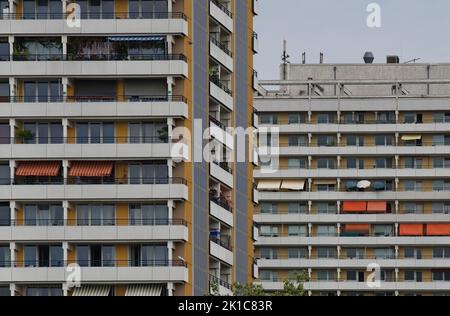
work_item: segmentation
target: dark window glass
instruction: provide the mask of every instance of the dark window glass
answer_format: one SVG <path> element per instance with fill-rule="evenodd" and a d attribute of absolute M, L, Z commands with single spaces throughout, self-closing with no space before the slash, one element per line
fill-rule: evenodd
<path fill-rule="evenodd" d="M 9 226 L 10 224 L 10 207 L 8 204 L 2 203 L 0 205 L 0 226 Z"/>

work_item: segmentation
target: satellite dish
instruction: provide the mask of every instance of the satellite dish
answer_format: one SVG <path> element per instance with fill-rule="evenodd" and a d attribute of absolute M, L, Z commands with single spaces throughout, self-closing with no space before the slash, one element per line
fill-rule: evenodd
<path fill-rule="evenodd" d="M 371 186 L 371 182 L 366 180 L 364 180 L 359 182 L 358 181 L 357 187 L 360 189 L 366 189 L 370 187 Z"/>

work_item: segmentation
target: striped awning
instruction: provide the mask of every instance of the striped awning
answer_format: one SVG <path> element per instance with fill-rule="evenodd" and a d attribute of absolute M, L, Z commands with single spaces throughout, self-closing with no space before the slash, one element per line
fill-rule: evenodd
<path fill-rule="evenodd" d="M 72 296 L 108 296 L 110 292 L 111 288 L 111 286 L 107 285 L 83 285 L 85 286 L 78 287 L 73 291 Z"/>
<path fill-rule="evenodd" d="M 113 162 L 109 161 L 80 161 L 76 162 L 72 162 L 72 164 L 69 173 L 69 177 L 106 177 L 111 175 L 113 170 Z"/>
<path fill-rule="evenodd" d="M 126 290 L 125 296 L 162 296 L 163 286 L 164 285 L 158 284 L 137 284 L 133 285 L 129 285 Z"/>
<path fill-rule="evenodd" d="M 33 161 L 29 162 L 19 162 L 16 171 L 16 176 L 44 176 L 51 177 L 58 176 L 61 168 L 61 163 L 57 161 Z"/>

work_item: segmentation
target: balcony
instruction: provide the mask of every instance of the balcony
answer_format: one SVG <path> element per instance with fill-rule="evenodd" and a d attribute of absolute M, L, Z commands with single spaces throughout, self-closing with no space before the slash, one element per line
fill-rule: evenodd
<path fill-rule="evenodd" d="M 182 159 L 186 158 L 183 151 L 179 152 L 180 144 L 175 141 L 170 143 L 168 139 L 157 137 L 113 137 L 106 140 L 102 139 L 69 137 L 34 138 L 32 143 L 22 143 L 21 139 L 15 138 L 11 138 L 9 142 L 4 139 L 0 139 L 0 158 L 5 159 L 56 159 L 54 160 L 67 159 L 71 160 L 80 158 L 91 159 L 112 159 L 129 158 L 138 159 L 156 158 L 165 159 L 169 158 Z"/>
<path fill-rule="evenodd" d="M 229 163 L 212 161 L 211 163 L 210 161 L 210 175 L 216 179 L 220 181 L 229 187 L 232 188 L 234 187 L 234 179 L 232 170 Z"/>
<path fill-rule="evenodd" d="M 233 72 L 234 67 L 233 56 L 232 58 L 232 53 L 228 48 L 226 44 L 220 42 L 216 37 L 212 36 L 210 36 L 210 53 L 212 57 L 225 67 L 231 72 Z"/>
<path fill-rule="evenodd" d="M 184 261 L 179 260 L 175 261 L 164 260 L 152 261 L 148 261 L 144 264 L 140 266 L 135 266 L 132 261 L 124 260 L 112 260 L 101 266 L 81 267 L 81 282 L 92 283 L 97 282 L 102 283 L 114 280 L 117 282 L 129 283 L 158 282 L 164 283 L 173 282 L 177 283 L 188 282 L 188 269 Z M 67 265 L 74 262 L 60 262 L 61 266 L 53 267 L 28 267 L 29 263 L 17 261 L 13 261 L 9 267 L 0 267 L 0 282 L 10 283 L 14 282 L 53 283 L 64 283 L 69 278 L 72 271 L 67 269 Z"/>
<path fill-rule="evenodd" d="M 210 254 L 214 257 L 230 265 L 234 265 L 234 256 L 232 250 L 232 248 L 230 244 L 223 241 L 216 237 L 210 236 Z"/>
<path fill-rule="evenodd" d="M 221 296 L 231 296 L 233 295 L 232 286 L 231 284 L 213 275 L 210 275 L 210 287 L 217 286 L 218 294 Z"/>
<path fill-rule="evenodd" d="M 188 241 L 188 230 L 186 221 L 179 219 L 163 219 L 133 222 L 127 219 L 114 219 L 108 220 L 108 224 L 104 218 L 102 223 L 95 225 L 92 223 L 86 223 L 75 220 L 61 220 L 57 221 L 45 220 L 10 220 L 11 226 L 0 226 L 0 241 L 34 241 L 38 242 L 43 240 L 59 242 L 64 241 L 72 242 L 81 241 L 90 241 L 94 240 L 107 242 L 121 240 L 119 241 L 138 242 L 143 240 L 156 241 L 168 240 L 175 241 Z"/>
<path fill-rule="evenodd" d="M 109 34 L 163 34 L 188 35 L 188 26 L 187 17 L 184 13 L 172 12 L 151 12 L 138 15 L 128 12 L 117 12 L 105 17 L 98 16 L 98 13 L 90 15 L 82 15 L 81 27 L 69 27 L 66 22 L 67 14 L 59 13 L 55 13 L 43 15 L 39 13 L 39 16 L 16 13 L 2 14 L 2 19 L 0 19 L 0 33 L 16 35 L 28 34 L 31 35 L 35 34 L 37 35 L 46 34 L 50 35 L 73 34 L 88 35 Z"/>
<path fill-rule="evenodd" d="M 259 51 L 259 45 L 258 34 L 255 32 L 253 32 L 252 37 L 252 49 L 255 54 L 257 54 Z"/>
<path fill-rule="evenodd" d="M 64 117 L 68 118 L 89 117 L 109 117 L 113 116 L 118 117 L 173 117 L 188 118 L 188 113 L 187 100 L 184 96 L 172 95 L 159 96 L 157 95 L 137 95 L 133 96 L 125 95 L 120 95 L 115 97 L 107 96 L 93 96 L 73 97 L 51 96 L 46 99 L 42 98 L 32 99 L 25 97 L 18 97 L 2 98 L 0 105 L 0 117 L 7 118 L 12 117 L 19 118 L 46 117 L 50 119 Z"/>
<path fill-rule="evenodd" d="M 217 0 L 210 0 L 210 15 L 218 22 L 230 32 L 233 32 L 234 26 L 233 19 L 233 15 L 230 11 L 221 1 Z"/>
<path fill-rule="evenodd" d="M 210 77 L 210 95 L 216 100 L 228 108 L 228 110 L 233 111 L 234 109 L 234 101 L 233 97 L 232 92 L 228 87 L 228 82 L 224 81 L 222 81 L 219 79 L 215 77 Z"/>
<path fill-rule="evenodd" d="M 131 58 L 116 54 L 106 54 L 98 56 L 94 55 L 76 55 L 76 56 L 57 54 L 39 54 L 41 55 L 11 56 L 11 62 L 0 62 L 0 72 L 6 75 L 13 76 L 89 76 L 116 76 L 120 75 L 125 76 L 145 76 L 149 74 L 156 76 L 163 76 L 188 77 L 188 69 L 187 60 L 185 56 L 181 54 L 142 54 L 136 55 Z"/>
<path fill-rule="evenodd" d="M 230 227 L 234 227 L 234 217 L 232 212 L 233 210 L 230 204 L 227 202 L 219 198 L 211 197 L 210 200 L 210 214 L 214 217 L 216 218 Z"/>
<path fill-rule="evenodd" d="M 188 200 L 188 194 L 187 181 L 181 178 L 143 178 L 139 179 L 135 178 L 95 178 L 91 179 L 69 178 L 65 179 L 56 177 L 41 178 L 13 179 L 7 181 L 1 180 L 5 184 L 9 182 L 10 186 L 4 186 L 4 189 L 0 191 L 0 199 L 9 200 L 21 200 L 25 201 L 30 200 L 39 201 L 44 197 L 49 200 L 74 200 L 81 201 L 86 200 L 90 201 L 95 200 L 140 200 L 144 201 L 151 200 Z"/>

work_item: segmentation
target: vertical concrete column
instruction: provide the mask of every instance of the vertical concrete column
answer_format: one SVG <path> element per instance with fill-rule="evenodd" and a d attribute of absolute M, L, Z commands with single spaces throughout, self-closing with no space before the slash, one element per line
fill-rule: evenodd
<path fill-rule="evenodd" d="M 8 35 L 9 51 L 10 56 L 11 58 L 14 52 L 14 36 L 10 35 L 9 37 Z"/>
<path fill-rule="evenodd" d="M 8 3 L 9 13 L 15 13 L 14 10 L 15 12 L 14 8 L 15 8 L 14 4 L 14 0 L 8 0 Z"/>
<path fill-rule="evenodd" d="M 17 206 L 15 201 L 10 201 L 10 218 L 13 225 L 14 225 L 14 223 L 16 219 L 16 214 Z"/>
<path fill-rule="evenodd" d="M 167 295 L 169 296 L 173 296 L 174 288 L 174 283 L 170 282 L 168 283 L 167 284 L 167 293 L 168 291 Z"/>
<path fill-rule="evenodd" d="M 340 259 L 341 255 L 341 247 L 339 244 L 337 247 L 337 258 Z"/>
<path fill-rule="evenodd" d="M 311 214 L 312 212 L 312 204 L 313 202 L 312 201 L 308 201 L 308 214 Z"/>
<path fill-rule="evenodd" d="M 15 137 L 16 120 L 14 118 L 10 118 L 9 120 L 10 130 L 10 140 L 13 140 L 13 141 L 10 142 L 13 143 L 13 142 Z"/>
<path fill-rule="evenodd" d="M 308 237 L 311 237 L 312 233 L 312 223 L 308 223 Z"/>
<path fill-rule="evenodd" d="M 167 161 L 168 171 L 168 176 L 170 180 L 173 176 L 173 161 L 172 159 L 168 159 Z"/>
<path fill-rule="evenodd" d="M 63 248 L 63 260 L 65 265 L 69 264 L 68 263 L 68 259 L 69 243 L 67 242 L 63 242 L 62 246 Z"/>
<path fill-rule="evenodd" d="M 337 223 L 337 236 L 339 237 L 341 233 L 341 223 Z"/>
<path fill-rule="evenodd" d="M 337 281 L 339 282 L 341 279 L 341 269 L 339 268 L 337 268 Z"/>
<path fill-rule="evenodd" d="M 167 118 L 168 131 L 168 135 L 169 143 L 171 143 L 171 141 L 173 138 L 174 119 L 172 118 Z"/>
<path fill-rule="evenodd" d="M 399 169 L 400 165 L 400 159 L 399 155 L 396 155 L 395 158 L 395 168 L 398 169 Z"/>
<path fill-rule="evenodd" d="M 171 35 L 167 35 L 167 50 L 168 54 L 172 54 L 173 52 L 173 48 L 174 42 L 175 44 L 174 37 Z"/>
<path fill-rule="evenodd" d="M 11 77 L 9 79 L 10 98 L 13 100 L 16 95 L 16 87 L 15 78 Z"/>
<path fill-rule="evenodd" d="M 396 237 L 397 236 L 399 235 L 399 224 L 397 223 L 395 223 L 395 233 L 394 231 Z"/>
<path fill-rule="evenodd" d="M 11 184 L 15 183 L 13 181 L 15 174 L 16 165 L 16 161 L 14 160 L 10 160 L 10 178 Z"/>
<path fill-rule="evenodd" d="M 62 85 L 63 93 L 63 97 L 67 97 L 68 93 L 68 78 L 66 77 L 62 77 Z"/>
<path fill-rule="evenodd" d="M 337 180 L 337 192 L 340 192 L 341 188 L 341 180 L 339 177 Z"/>
<path fill-rule="evenodd" d="M 62 12 L 60 12 L 64 15 L 67 11 L 67 0 L 61 0 L 62 4 Z"/>
<path fill-rule="evenodd" d="M 395 282 L 398 282 L 399 280 L 399 269 L 397 268 L 395 268 Z"/>
<path fill-rule="evenodd" d="M 63 217 L 64 225 L 68 225 L 68 215 L 69 205 L 69 201 L 65 200 L 63 202 Z"/>
<path fill-rule="evenodd" d="M 67 35 L 62 35 L 61 38 L 62 46 L 62 50 L 63 56 L 66 56 L 67 54 Z M 65 1 L 62 2 L 65 3 Z"/>
<path fill-rule="evenodd" d="M 63 160 L 62 165 L 63 163 L 63 176 L 65 183 L 66 184 L 68 183 L 66 182 L 68 177 L 69 161 L 67 160 Z"/>
<path fill-rule="evenodd" d="M 337 146 L 340 146 L 341 142 L 342 135 L 343 134 L 339 133 L 337 135 Z"/>
<path fill-rule="evenodd" d="M 16 293 L 17 289 L 16 284 L 11 283 L 10 286 L 10 295 L 12 296 L 16 296 Z"/>
<path fill-rule="evenodd" d="M 337 214 L 341 214 L 341 206 L 342 208 L 341 204 L 342 205 L 341 201 L 337 201 Z"/>
<path fill-rule="evenodd" d="M 308 169 L 312 169 L 312 160 L 313 160 L 312 156 L 308 156 Z"/>
<path fill-rule="evenodd" d="M 172 12 L 173 8 L 173 4 L 172 1 L 169 0 L 168 2 L 168 6 L 167 9 L 169 13 Z"/>
<path fill-rule="evenodd" d="M 67 137 L 68 139 L 68 131 L 69 123 L 67 118 L 63 118 L 62 120 L 63 130 L 63 137 L 64 141 L 68 142 Z"/>
<path fill-rule="evenodd" d="M 395 210 L 396 214 L 398 214 L 400 210 L 399 209 L 399 202 L 397 199 L 395 202 Z"/>
<path fill-rule="evenodd" d="M 173 212 L 174 206 L 174 202 L 173 200 L 169 200 L 167 201 L 168 211 L 168 217 L 169 219 L 173 219 Z"/>
<path fill-rule="evenodd" d="M 337 169 L 340 170 L 341 169 L 341 165 L 342 157 L 341 156 L 337 156 Z"/>
<path fill-rule="evenodd" d="M 312 189 L 312 179 L 310 179 L 312 178 L 308 179 L 308 189 L 310 193 Z"/>
<path fill-rule="evenodd" d="M 399 247 L 397 244 L 395 247 L 395 259 L 398 259 L 399 255 Z"/>
<path fill-rule="evenodd" d="M 312 247 L 310 244 L 308 247 L 308 259 L 312 259 Z"/>

